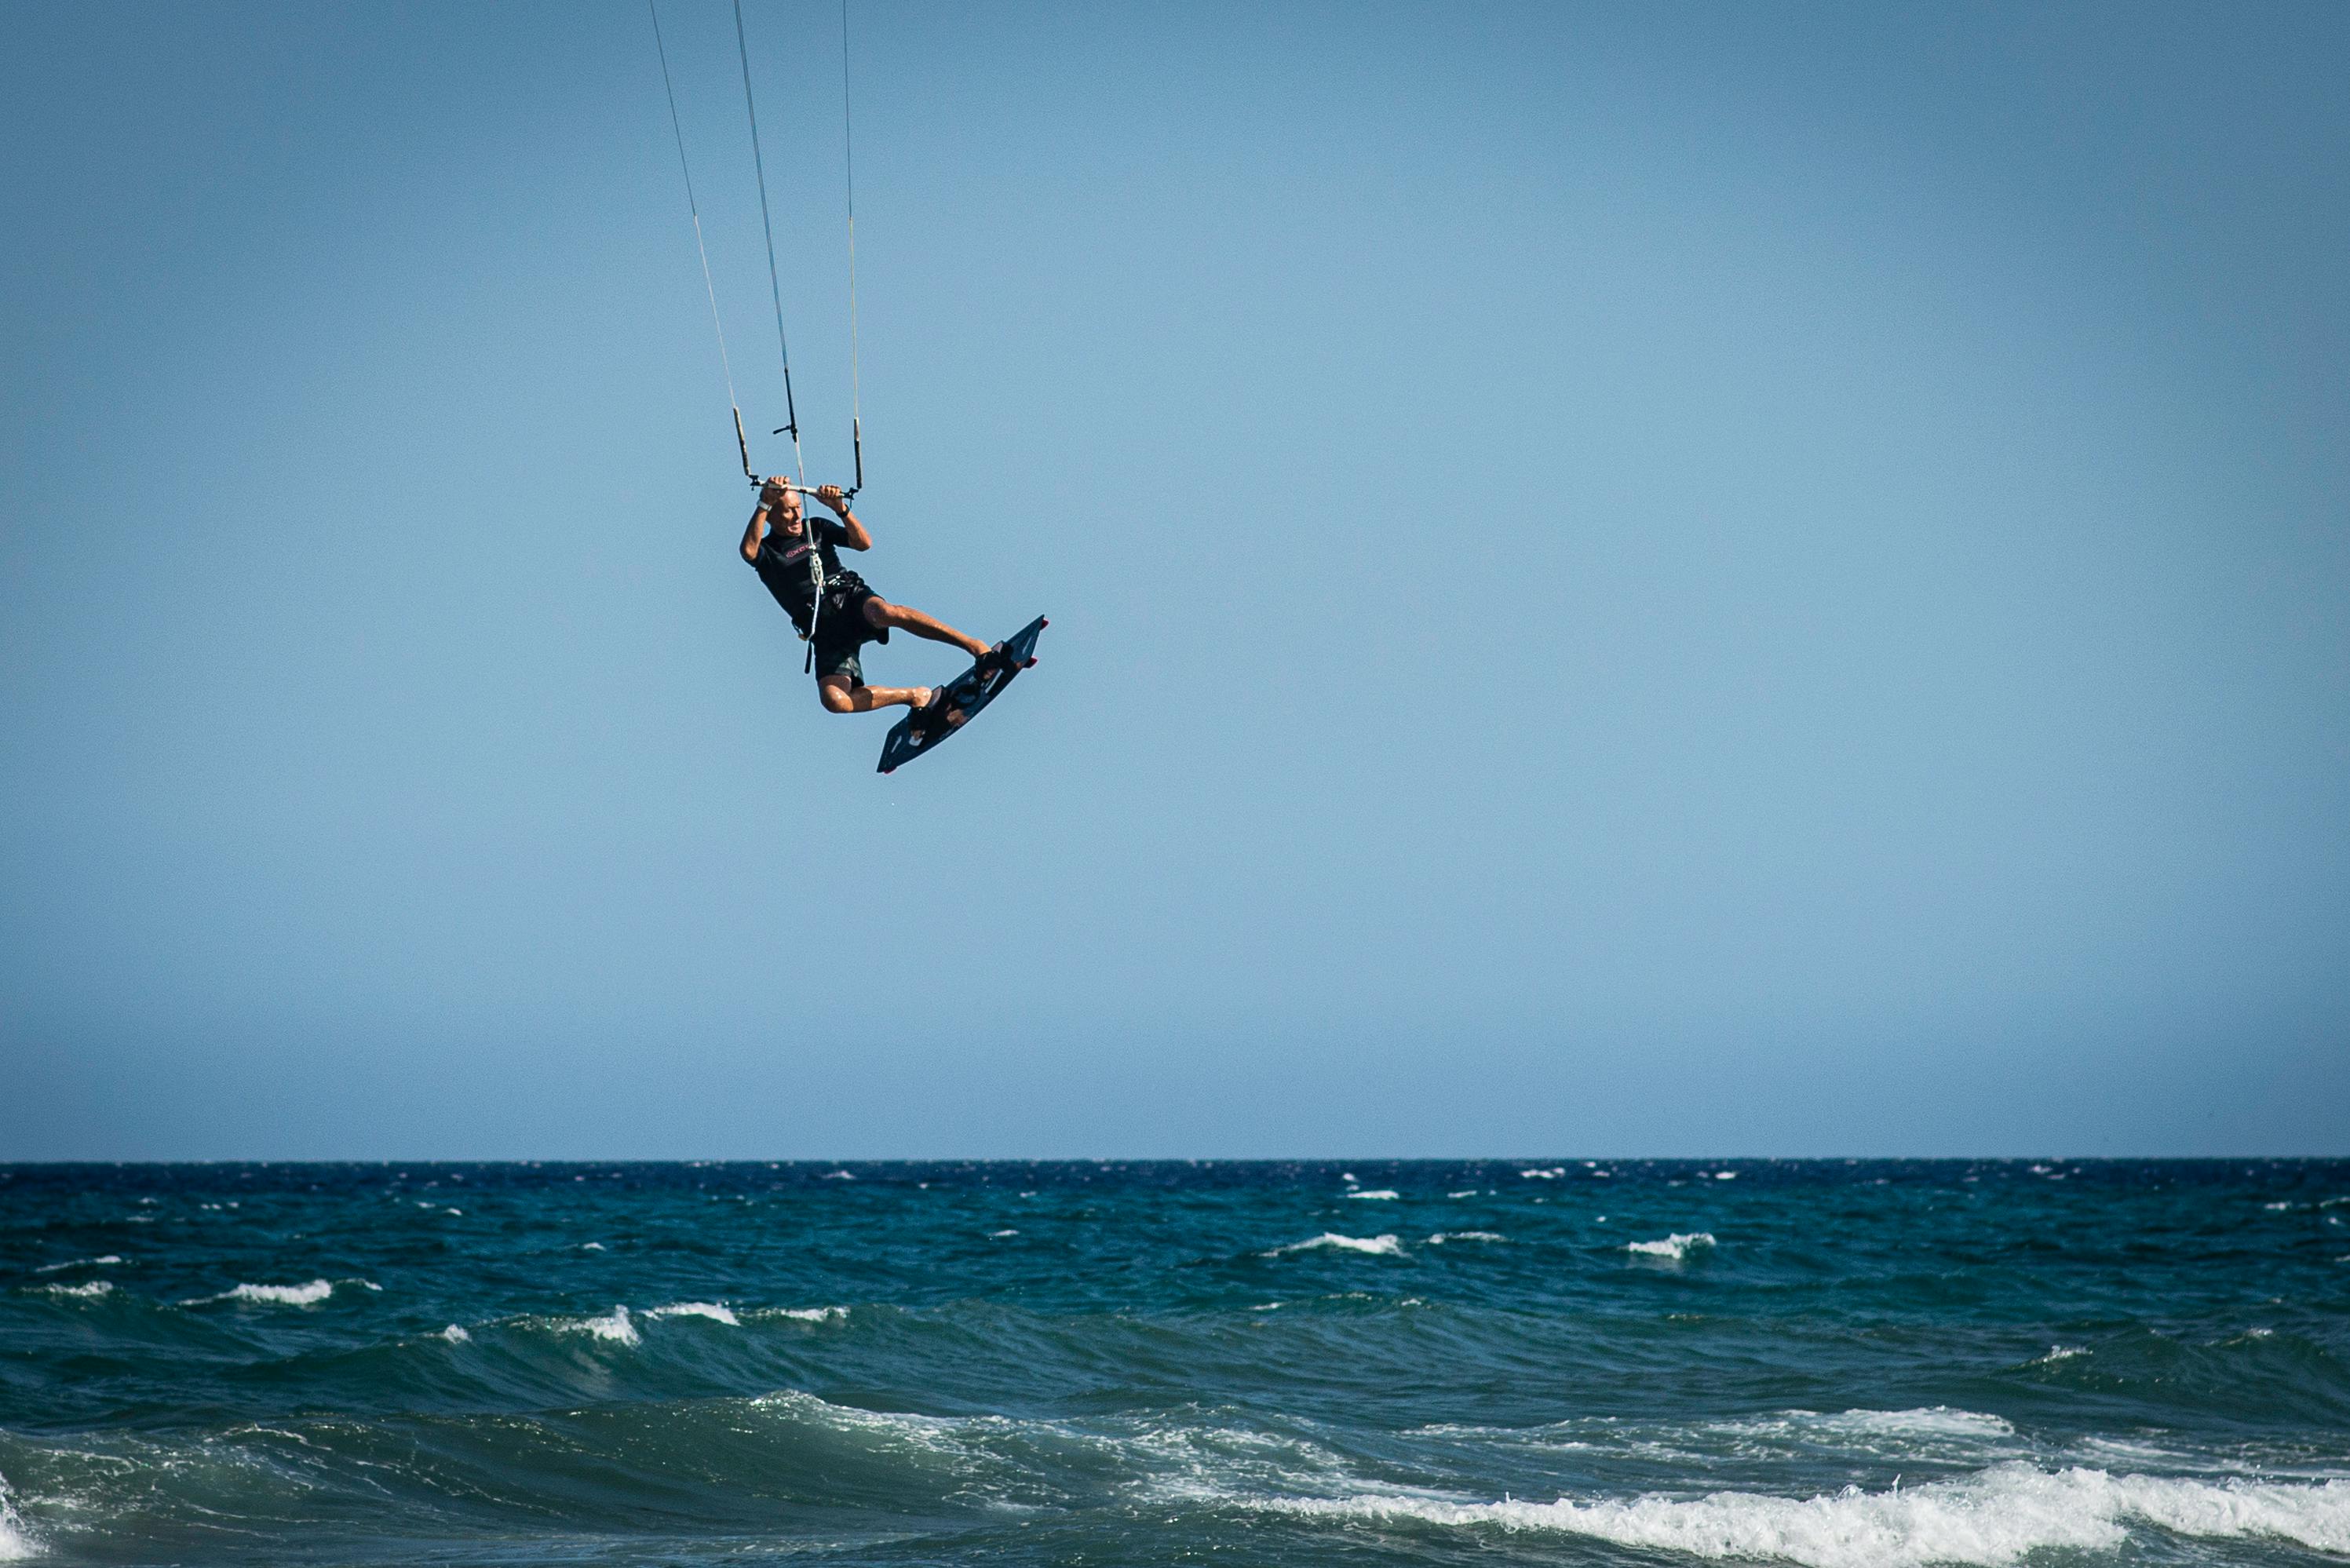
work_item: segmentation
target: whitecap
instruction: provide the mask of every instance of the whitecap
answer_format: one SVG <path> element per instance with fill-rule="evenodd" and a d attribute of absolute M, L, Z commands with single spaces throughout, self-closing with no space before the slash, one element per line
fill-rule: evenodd
<path fill-rule="evenodd" d="M 2334 1480 L 2317 1485 L 2122 1476 L 2085 1468 L 2050 1472 L 2010 1462 L 1962 1479 L 1874 1494 L 1854 1488 L 1805 1500 L 1724 1490 L 1689 1500 L 1649 1494 L 1629 1500 L 1460 1502 L 1418 1495 L 1381 1493 L 1342 1498 L 1255 1500 L 1265 1510 L 1350 1521 L 1414 1520 L 1437 1525 L 1559 1532 L 1630 1547 L 1711 1559 L 1781 1560 L 1815 1568 L 1925 1568 L 1926 1564 L 1957 1563 L 2002 1568 L 2043 1551 L 2113 1551 L 2129 1539 L 2126 1522 L 2144 1522 L 2175 1534 L 2204 1539 L 2272 1538 L 2333 1552 L 2350 1551 L 2350 1482 Z"/>
<path fill-rule="evenodd" d="M 711 1320 L 730 1326 L 739 1326 L 739 1318 L 732 1310 L 721 1303 L 692 1302 L 667 1305 L 652 1309 L 645 1315 L 656 1319 L 672 1317 L 698 1317 Z"/>
<path fill-rule="evenodd" d="M 1997 1416 L 1944 1406 L 1891 1410 L 1855 1408 L 1834 1414 L 1795 1410 L 1712 1424 L 1705 1429 L 1741 1440 L 1743 1447 L 1793 1444 L 1830 1447 L 1846 1455 L 1946 1461 L 1971 1459 L 1979 1462 L 2012 1456 L 2016 1432 L 2010 1422 Z"/>
<path fill-rule="evenodd" d="M 1471 1189 L 1448 1192 L 1447 1197 L 1453 1199 L 1464 1199 L 1477 1195 L 1478 1189 Z"/>
<path fill-rule="evenodd" d="M 289 1305 L 307 1308 L 326 1301 L 335 1290 L 333 1282 L 321 1278 L 298 1285 L 282 1285 L 239 1283 L 230 1290 L 213 1296 L 193 1299 L 182 1304 L 198 1305 L 227 1301 L 234 1301 L 263 1304 Z"/>
<path fill-rule="evenodd" d="M 813 1308 L 789 1308 L 776 1309 L 775 1314 L 788 1319 L 807 1322 L 827 1322 L 845 1319 L 850 1314 L 847 1306 L 831 1305 Z"/>
<path fill-rule="evenodd" d="M 604 1251 L 608 1250 L 604 1243 L 598 1241 L 590 1241 L 581 1244 L 581 1251 Z"/>
<path fill-rule="evenodd" d="M 116 1287 L 109 1281 L 99 1280 L 77 1285 L 51 1284 L 41 1288 L 45 1293 L 57 1296 L 95 1299 L 110 1293 Z"/>
<path fill-rule="evenodd" d="M 1007 1228 L 989 1232 L 991 1239 L 1004 1239 L 1017 1236 L 1020 1232 L 1015 1229 Z"/>
<path fill-rule="evenodd" d="M 605 1316 L 571 1321 L 559 1325 L 569 1331 L 588 1333 L 600 1339 L 632 1346 L 640 1343 L 640 1336 L 630 1318 L 629 1309 L 623 1304 L 616 1304 L 612 1312 Z"/>
<path fill-rule="evenodd" d="M 41 1551 L 40 1543 L 28 1532 L 12 1504 L 5 1478 L 0 1478 L 0 1562 L 16 1561 L 34 1556 Z"/>
<path fill-rule="evenodd" d="M 823 1175 L 823 1179 L 856 1180 L 854 1174 L 845 1169 L 837 1169 Z"/>
<path fill-rule="evenodd" d="M 1567 1174 L 1564 1167 L 1548 1168 L 1522 1169 L 1520 1173 L 1522 1179 L 1560 1179 Z"/>
<path fill-rule="evenodd" d="M 46 1265 L 35 1270 L 36 1273 L 44 1274 L 57 1272 L 83 1267 L 117 1266 L 124 1264 L 125 1259 L 113 1253 L 97 1257 Z"/>
<path fill-rule="evenodd" d="M 1709 1232 L 1674 1233 L 1662 1240 L 1628 1243 L 1625 1250 L 1633 1253 L 1660 1257 L 1675 1262 L 1684 1261 L 1694 1250 L 1713 1248 L 1717 1240 Z"/>
<path fill-rule="evenodd" d="M 1435 1233 L 1427 1238 L 1429 1244 L 1443 1244 L 1453 1241 L 1503 1241 L 1508 1239 L 1502 1233 L 1472 1230 L 1458 1231 Z"/>
<path fill-rule="evenodd" d="M 1350 1199 L 1382 1200 L 1397 1200 L 1400 1195 L 1396 1189 L 1362 1189 L 1349 1192 L 1344 1195 Z"/>
<path fill-rule="evenodd" d="M 1738 1173 L 1734 1171 L 1725 1170 L 1714 1173 L 1713 1179 L 1720 1180 L 1730 1180 L 1736 1179 Z"/>
<path fill-rule="evenodd" d="M 1274 1249 L 1264 1255 L 1273 1256 L 1305 1250 L 1327 1248 L 1379 1255 L 1400 1255 L 1401 1246 L 1399 1238 L 1391 1233 L 1369 1238 L 1350 1237 L 1332 1232 L 1326 1232 L 1316 1238 Z"/>
<path fill-rule="evenodd" d="M 468 1330 L 461 1325 L 452 1324 L 442 1331 L 441 1337 L 452 1344 L 463 1344 L 470 1342 L 472 1337 Z"/>

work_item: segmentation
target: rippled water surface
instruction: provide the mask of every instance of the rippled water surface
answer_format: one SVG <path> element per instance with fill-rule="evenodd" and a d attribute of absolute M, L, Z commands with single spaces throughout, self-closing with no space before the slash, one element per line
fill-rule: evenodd
<path fill-rule="evenodd" d="M 1341 1563 L 1791 1562 L 1835 1568 L 1932 1563 L 2337 1563 L 2350 1554 L 2350 1163 L 1597 1163 L 0 1167 L 0 1556 L 45 1563 L 731 1563 L 773 1555 L 857 1563 Z"/>

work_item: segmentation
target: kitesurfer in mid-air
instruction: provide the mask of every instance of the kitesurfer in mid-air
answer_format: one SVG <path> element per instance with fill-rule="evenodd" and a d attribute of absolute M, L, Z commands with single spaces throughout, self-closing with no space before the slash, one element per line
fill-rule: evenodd
<path fill-rule="evenodd" d="M 764 480 L 740 550 L 805 639 L 814 620 L 813 663 L 821 704 L 831 713 L 863 712 L 899 704 L 920 710 L 931 703 L 933 688 L 878 688 L 865 683 L 858 649 L 867 642 L 886 642 L 892 628 L 960 648 L 980 661 L 991 653 L 990 646 L 910 607 L 889 603 L 875 594 L 857 573 L 840 566 L 837 549 L 868 550 L 873 540 L 837 486 L 823 485 L 813 493 L 838 520 L 804 517 L 799 490 L 779 475 Z M 819 606 L 809 551 L 822 565 L 823 592 Z M 961 722 L 962 713 L 952 711 L 943 716 L 950 726 Z"/>

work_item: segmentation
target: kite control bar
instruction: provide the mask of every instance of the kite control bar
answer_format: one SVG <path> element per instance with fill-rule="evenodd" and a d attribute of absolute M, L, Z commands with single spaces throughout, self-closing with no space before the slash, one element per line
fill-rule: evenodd
<path fill-rule="evenodd" d="M 756 487 L 764 487 L 766 479 L 757 473 L 748 455 L 747 441 L 739 408 L 735 408 L 733 416 L 743 471 L 750 483 Z M 861 421 L 853 417 L 852 431 L 855 483 L 843 490 L 844 500 L 852 498 L 862 489 Z M 815 496 L 817 488 L 785 481 L 785 488 L 804 495 Z M 787 425 L 770 433 L 782 434 L 795 428 Z"/>

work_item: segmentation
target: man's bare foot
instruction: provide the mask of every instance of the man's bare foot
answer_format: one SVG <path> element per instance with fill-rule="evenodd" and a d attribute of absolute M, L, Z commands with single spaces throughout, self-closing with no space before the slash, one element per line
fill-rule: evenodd
<path fill-rule="evenodd" d="M 941 689 L 922 687 L 912 689 L 918 695 L 909 706 L 918 713 L 929 708 Z M 958 727 L 967 720 L 968 715 L 959 708 L 950 708 L 944 716 L 949 728 Z"/>

